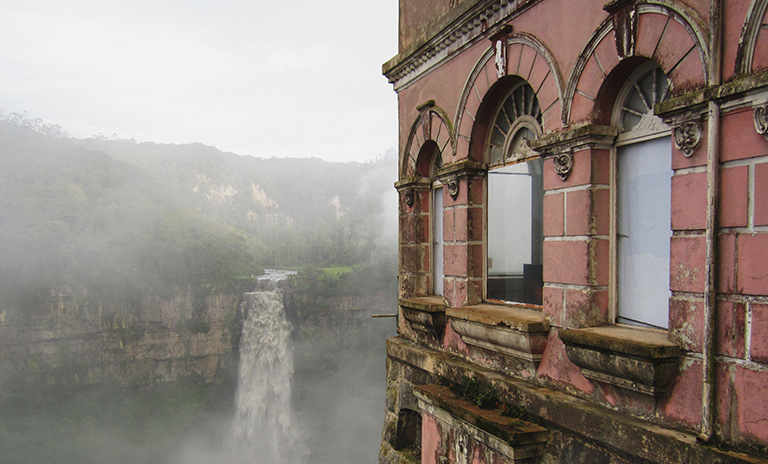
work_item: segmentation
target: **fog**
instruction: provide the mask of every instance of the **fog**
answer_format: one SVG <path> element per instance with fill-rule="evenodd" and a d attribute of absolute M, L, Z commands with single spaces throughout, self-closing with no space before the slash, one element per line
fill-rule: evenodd
<path fill-rule="evenodd" d="M 233 438 L 233 424 L 236 415 L 232 401 L 233 391 L 219 392 L 201 404 L 195 396 L 204 396 L 191 387 L 182 392 L 170 391 L 174 387 L 160 386 L 148 391 L 126 391 L 115 384 L 60 392 L 59 398 L 41 398 L 22 393 L 11 400 L 6 390 L 0 421 L 2 433 L 0 444 L 4 463 L 58 462 L 63 464 L 88 463 L 134 463 L 205 464 L 260 463 L 279 464 L 244 452 Z M 307 459 L 299 462 L 320 464 L 376 462 L 383 423 L 385 370 L 384 339 L 393 334 L 394 326 L 390 319 L 373 319 L 368 329 L 371 334 L 370 345 L 339 353 L 334 364 L 318 370 L 298 365 L 293 382 L 293 404 L 302 441 L 308 452 Z M 300 344 L 295 347 L 296 356 L 301 357 L 314 350 L 312 344 Z"/>
<path fill-rule="evenodd" d="M 361 3 L 349 0 L 273 2 L 238 0 L 155 1 L 29 0 L 22 2 L 3 2 L 0 18 L 0 40 L 11 45 L 0 50 L 0 111 L 29 113 L 58 123 L 77 138 L 116 133 L 122 138 L 169 143 L 204 143 L 241 154 L 265 157 L 318 157 L 331 161 L 371 160 L 395 144 L 397 137 L 396 95 L 381 73 L 381 63 L 397 54 L 397 1 Z"/>
<path fill-rule="evenodd" d="M 78 139 L 66 135 L 58 126 L 16 115 L 0 121 L 0 446 L 3 463 L 55 462 L 60 463 L 357 463 L 376 461 L 384 417 L 385 379 L 385 339 L 395 334 L 395 318 L 371 318 L 373 313 L 396 313 L 397 282 L 395 156 L 391 151 L 365 163 L 331 163 L 317 159 L 248 158 L 200 144 L 176 145 L 117 139 Z M 280 285 L 291 348 L 290 428 L 297 441 L 284 447 L 299 451 L 278 462 L 238 438 L 236 422 L 240 363 L 252 361 L 241 353 L 242 332 L 250 317 L 240 304 L 257 285 L 256 277 L 267 267 L 292 269 L 296 274 Z M 274 372 L 260 367 L 256 379 L 278 377 Z M 289 388 L 283 385 L 264 398 L 265 403 Z M 271 331 L 255 343 L 266 345 Z"/>

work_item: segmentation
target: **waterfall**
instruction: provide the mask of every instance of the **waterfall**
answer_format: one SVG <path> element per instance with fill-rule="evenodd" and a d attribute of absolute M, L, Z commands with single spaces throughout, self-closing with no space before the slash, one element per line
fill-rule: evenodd
<path fill-rule="evenodd" d="M 299 464 L 305 462 L 308 452 L 302 440 L 302 433 L 293 411 L 291 399 L 293 371 L 293 353 L 290 341 L 291 326 L 286 317 L 281 293 L 276 283 L 286 276 L 286 271 L 275 271 L 267 270 L 267 274 L 259 278 L 257 291 L 244 294 L 243 310 L 245 319 L 240 344 L 240 362 L 233 435 L 236 442 L 235 447 L 243 462 L 255 464 Z"/>

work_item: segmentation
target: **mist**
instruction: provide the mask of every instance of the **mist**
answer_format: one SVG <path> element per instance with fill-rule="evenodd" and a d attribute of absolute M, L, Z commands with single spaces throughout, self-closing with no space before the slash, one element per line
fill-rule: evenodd
<path fill-rule="evenodd" d="M 0 49 L 0 110 L 26 112 L 58 123 L 77 138 L 118 134 L 121 138 L 168 143 L 200 142 L 240 154 L 267 157 L 320 157 L 329 161 L 369 161 L 393 146 L 397 139 L 396 96 L 381 74 L 381 63 L 397 53 L 397 2 L 376 2 L 363 6 L 350 0 L 275 2 L 229 0 L 224 2 L 167 0 L 160 2 L 141 0 L 108 2 L 31 0 L 24 2 L 4 2 L 0 25 L 0 38 L 11 46 Z"/>
<path fill-rule="evenodd" d="M 291 463 L 373 462 L 378 453 L 384 411 L 385 339 L 395 334 L 395 318 L 371 318 L 373 314 L 396 312 L 396 163 L 393 151 L 362 163 L 333 163 L 316 159 L 259 158 L 226 152 L 201 144 L 176 145 L 111 138 L 76 139 L 58 126 L 13 114 L 0 121 L 0 400 L 0 448 L 4 462 L 117 463 L 206 463 L 259 462 L 252 449 L 233 442 L 243 329 L 249 321 L 243 295 L 254 290 L 265 268 L 290 269 L 295 273 L 279 285 L 290 341 L 292 427 L 303 451 Z"/>

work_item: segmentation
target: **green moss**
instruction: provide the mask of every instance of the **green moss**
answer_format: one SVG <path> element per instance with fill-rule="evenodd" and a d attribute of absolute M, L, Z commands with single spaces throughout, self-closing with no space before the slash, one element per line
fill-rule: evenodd
<path fill-rule="evenodd" d="M 479 383 L 476 377 L 464 374 L 458 382 L 454 382 L 442 376 L 438 378 L 438 384 L 448 387 L 454 394 L 458 395 L 483 409 L 498 409 L 501 415 L 510 418 L 509 425 L 516 428 L 523 425 L 528 416 L 526 410 L 521 406 L 517 406 L 511 405 L 500 400 L 498 392 L 494 387 L 482 387 Z"/>

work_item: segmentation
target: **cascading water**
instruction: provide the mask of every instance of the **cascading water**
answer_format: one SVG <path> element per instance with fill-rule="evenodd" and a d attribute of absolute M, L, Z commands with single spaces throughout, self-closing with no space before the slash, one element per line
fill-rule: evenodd
<path fill-rule="evenodd" d="M 285 315 L 281 292 L 276 283 L 286 277 L 287 272 L 267 270 L 267 274 L 259 278 L 257 291 L 244 294 L 243 310 L 245 317 L 240 344 L 240 364 L 233 435 L 236 442 L 234 447 L 240 458 L 238 462 L 258 464 L 300 464 L 305 462 L 308 452 L 302 438 L 301 429 L 294 415 L 291 401 L 293 369 L 293 353 L 290 341 L 291 326 Z"/>

